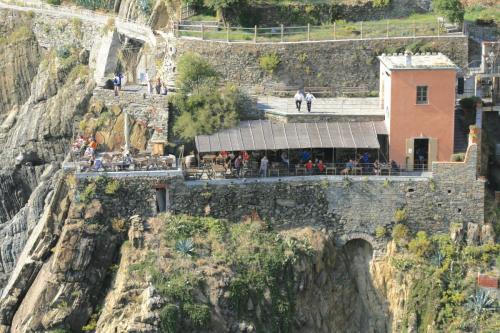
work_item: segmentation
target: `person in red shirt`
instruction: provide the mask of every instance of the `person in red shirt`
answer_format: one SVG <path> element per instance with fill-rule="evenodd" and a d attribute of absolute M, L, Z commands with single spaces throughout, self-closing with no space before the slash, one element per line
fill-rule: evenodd
<path fill-rule="evenodd" d="M 313 171 L 314 165 L 312 161 L 313 160 L 309 160 L 306 164 L 306 166 L 305 164 L 306 170 L 308 175 L 312 175 Z"/>
<path fill-rule="evenodd" d="M 243 151 L 241 156 L 242 156 L 244 164 L 245 164 L 249 161 L 250 157 L 248 153 L 245 151 Z"/>
<path fill-rule="evenodd" d="M 323 173 L 325 169 L 325 165 L 323 164 L 322 160 L 319 160 L 319 161 L 316 166 L 320 174 L 322 174 Z"/>

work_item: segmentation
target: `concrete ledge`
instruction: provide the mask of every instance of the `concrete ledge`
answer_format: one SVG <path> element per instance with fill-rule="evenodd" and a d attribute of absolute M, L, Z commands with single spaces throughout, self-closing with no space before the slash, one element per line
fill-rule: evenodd
<path fill-rule="evenodd" d="M 105 177 L 118 178 L 126 178 L 149 177 L 158 177 L 175 178 L 179 177 L 183 178 L 182 170 L 178 169 L 179 170 L 162 170 L 140 171 L 130 171 L 108 172 L 93 172 L 75 173 L 76 178 L 79 179 L 93 178 L 101 176 Z"/>
<path fill-rule="evenodd" d="M 325 181 L 337 183 L 342 182 L 347 178 L 344 176 L 336 175 L 314 175 L 312 176 L 298 176 L 276 177 L 251 178 L 231 179 L 194 180 L 185 182 L 187 186 L 196 186 L 208 184 L 213 185 L 223 185 L 236 184 L 241 185 L 245 184 L 266 183 L 277 183 L 281 182 L 286 183 L 310 181 L 309 182 Z M 347 177 L 352 182 L 356 182 L 375 181 L 382 182 L 387 179 L 393 182 L 422 181 L 428 181 L 432 176 L 432 172 L 425 172 L 420 175 L 396 176 L 351 176 Z"/>

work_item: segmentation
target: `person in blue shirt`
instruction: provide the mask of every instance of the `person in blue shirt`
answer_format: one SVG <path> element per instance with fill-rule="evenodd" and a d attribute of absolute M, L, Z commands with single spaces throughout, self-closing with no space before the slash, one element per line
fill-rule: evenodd
<path fill-rule="evenodd" d="M 301 153 L 300 157 L 302 162 L 304 162 L 304 163 L 310 160 L 311 158 L 311 153 L 306 150 L 305 150 Z"/>

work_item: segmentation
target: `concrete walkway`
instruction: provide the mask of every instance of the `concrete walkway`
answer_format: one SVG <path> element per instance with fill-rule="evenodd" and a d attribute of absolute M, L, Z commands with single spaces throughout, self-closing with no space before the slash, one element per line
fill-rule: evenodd
<path fill-rule="evenodd" d="M 317 98 L 313 101 L 312 106 L 311 114 L 324 114 L 347 115 L 385 115 L 382 109 L 379 105 L 379 97 L 371 97 L 369 98 Z M 297 109 L 293 98 L 289 98 L 269 96 L 259 96 L 257 103 L 257 108 L 266 112 L 276 113 L 281 115 L 298 114 L 307 115 L 307 106 L 305 100 L 302 104 L 300 114 Z"/>

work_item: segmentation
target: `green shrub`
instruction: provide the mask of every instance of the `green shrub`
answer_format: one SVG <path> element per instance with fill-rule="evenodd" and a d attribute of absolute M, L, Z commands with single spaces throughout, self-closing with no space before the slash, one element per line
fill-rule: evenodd
<path fill-rule="evenodd" d="M 463 109 L 467 111 L 471 111 L 475 110 L 476 106 L 477 103 L 481 101 L 481 98 L 476 96 L 471 96 L 473 97 L 461 98 L 463 99 L 459 100 L 459 104 Z"/>
<path fill-rule="evenodd" d="M 119 181 L 115 179 L 111 180 L 112 181 L 107 182 L 105 189 L 105 193 L 109 195 L 113 195 L 117 193 L 121 186 Z"/>
<path fill-rule="evenodd" d="M 183 311 L 189 319 L 195 328 L 202 328 L 209 322 L 210 318 L 210 311 L 208 306 L 204 304 L 195 304 L 187 303 L 183 305 Z"/>
<path fill-rule="evenodd" d="M 55 5 L 57 6 L 61 4 L 61 0 L 47 0 L 47 3 L 51 5 Z"/>
<path fill-rule="evenodd" d="M 114 2 L 115 1 L 107 0 L 75 0 L 76 3 L 86 8 L 94 10 L 99 9 L 109 9 L 113 8 Z"/>
<path fill-rule="evenodd" d="M 281 62 L 280 57 L 276 52 L 264 55 L 259 58 L 259 63 L 261 68 L 271 74 L 276 70 L 280 63 Z"/>
<path fill-rule="evenodd" d="M 454 22 L 462 22 L 464 18 L 465 10 L 461 0 L 433 0 L 432 5 L 433 9 L 439 13 L 445 16 L 449 21 Z"/>
<path fill-rule="evenodd" d="M 200 55 L 196 53 L 189 52 L 182 55 L 177 62 L 177 68 L 176 85 L 182 92 L 187 94 L 191 93 L 207 83 L 212 84 L 212 83 L 216 84 L 218 79 L 219 75 L 209 62 Z"/>
<path fill-rule="evenodd" d="M 376 238 L 384 238 L 386 236 L 387 232 L 386 228 L 382 226 L 378 226 L 375 230 L 375 234 Z"/>
<path fill-rule="evenodd" d="M 95 196 L 96 192 L 96 188 L 97 188 L 95 183 L 89 183 L 80 195 L 80 201 L 84 203 L 89 203 Z"/>
<path fill-rule="evenodd" d="M 376 8 L 382 7 L 386 7 L 390 5 L 391 1 L 392 0 L 372 0 L 372 3 L 373 7 L 378 7 Z"/>
<path fill-rule="evenodd" d="M 454 162 L 461 162 L 465 161 L 465 153 L 455 153 L 457 154 L 452 154 L 451 157 L 451 161 Z"/>
<path fill-rule="evenodd" d="M 425 231 L 420 231 L 416 233 L 416 238 L 415 238 L 409 242 L 408 247 L 411 252 L 420 257 L 427 257 L 430 253 L 432 249 L 431 246 L 431 241 L 429 240 Z"/>
<path fill-rule="evenodd" d="M 178 327 L 178 322 L 180 318 L 180 314 L 179 307 L 174 304 L 167 304 L 161 309 L 159 313 L 160 321 L 160 325 L 163 333 L 174 333 L 178 332 L 177 325 Z"/>
<path fill-rule="evenodd" d="M 394 219 L 396 223 L 398 223 L 406 221 L 407 217 L 407 213 L 406 208 L 401 208 L 403 209 L 397 209 L 394 215 Z"/>
<path fill-rule="evenodd" d="M 408 239 L 409 234 L 409 230 L 408 227 L 402 224 L 396 224 L 393 229 L 392 233 L 392 237 L 394 241 L 398 244 L 400 244 L 405 243 Z"/>

